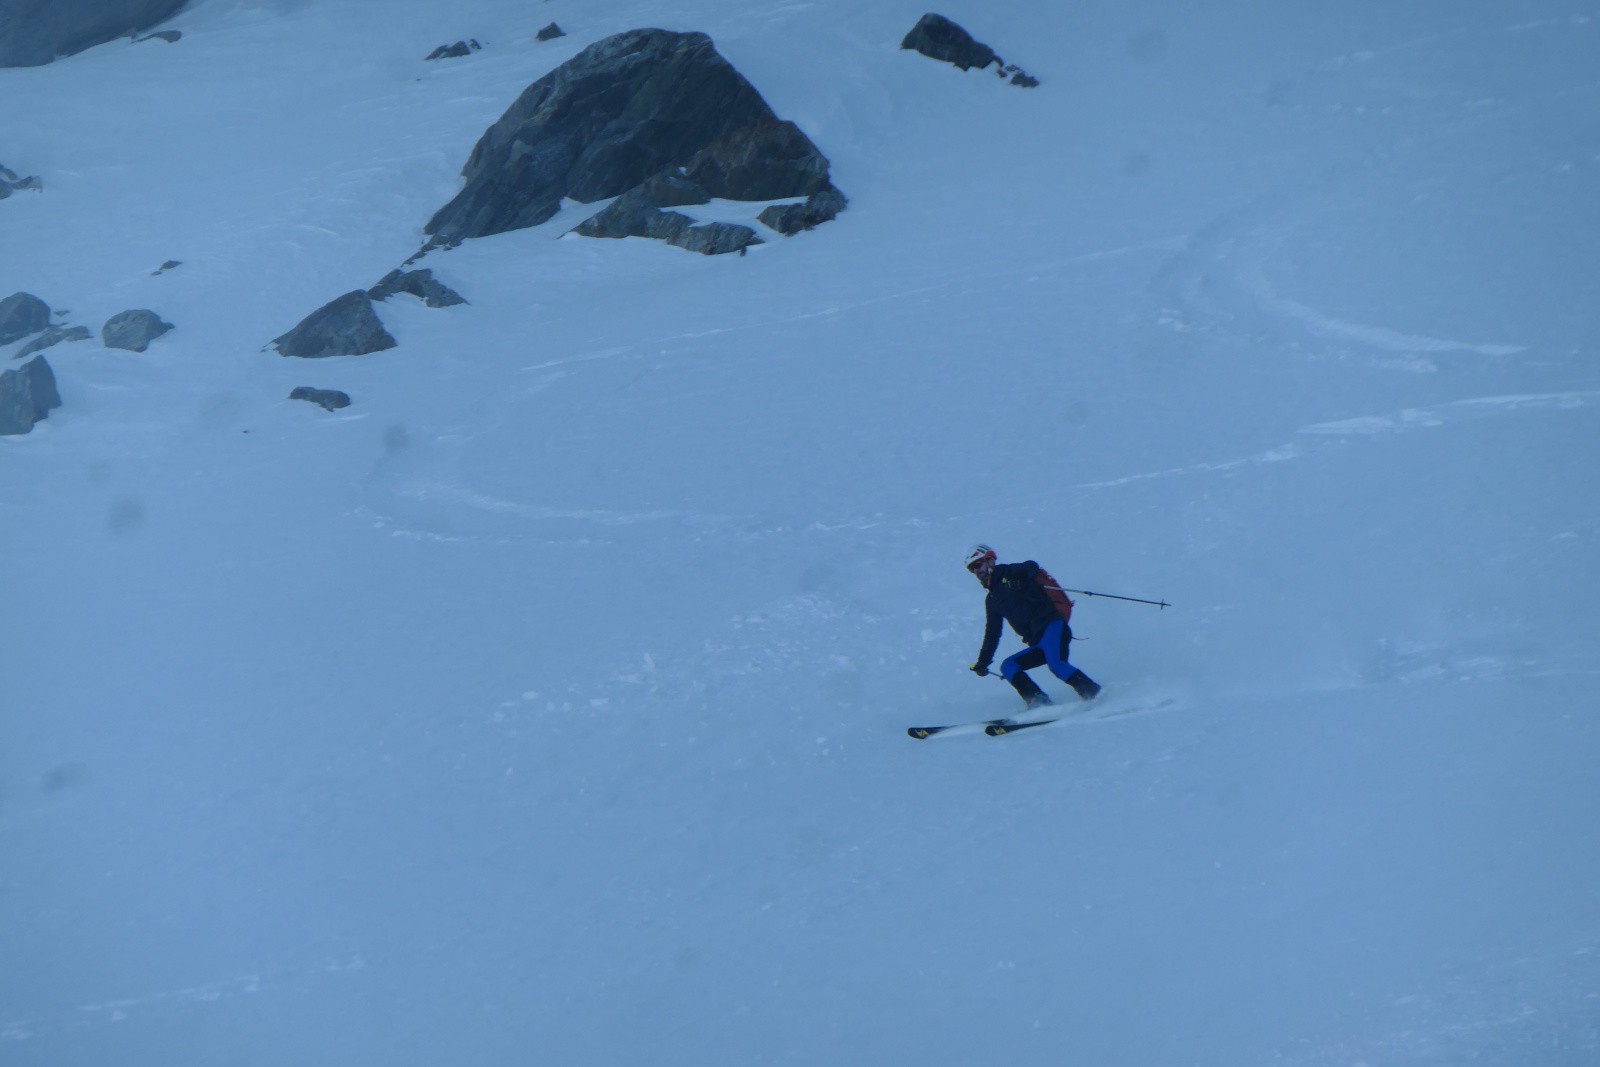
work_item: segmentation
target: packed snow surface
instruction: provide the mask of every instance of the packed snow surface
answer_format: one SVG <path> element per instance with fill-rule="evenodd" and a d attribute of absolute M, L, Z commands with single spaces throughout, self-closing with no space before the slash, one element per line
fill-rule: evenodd
<path fill-rule="evenodd" d="M 957 3 L 938 9 L 1043 82 L 1027 90 L 897 49 L 924 8 L 897 2 L 200 0 L 171 22 L 181 41 L 114 42 L 40 68 L 0 70 L 0 162 L 44 185 L 0 202 L 0 294 L 32 291 L 97 337 L 48 350 L 65 404 L 26 436 L 0 439 L 0 557 L 6 570 L 0 722 L 0 1057 L 7 1065 L 831 1064 L 1379 1067 L 1469 1063 L 1573 1067 L 1600 1063 L 1600 581 L 1600 8 L 1591 0 Z M 562 238 L 592 207 L 422 260 L 470 304 L 435 310 L 403 295 L 379 306 L 400 347 L 366 357 L 289 361 L 262 347 L 326 301 L 376 281 L 416 250 L 478 136 L 534 80 L 604 35 L 643 26 L 700 31 L 829 157 L 850 206 L 834 223 L 733 256 L 703 258 L 653 241 Z M 913 742 L 906 726 L 980 720 L 1021 710 L 1007 686 L 966 672 L 981 639 L 981 591 L 959 564 L 980 539 L 1078 589 L 1170 601 L 1170 609 L 1079 596 L 1073 657 L 1106 691 L 1053 726 L 994 741 L 972 731 Z M 100 347 L 99 325 L 133 307 L 177 324 L 141 355 Z M 355 402 L 335 414 L 286 397 L 298 385 L 346 390 Z M 433 47 L 472 37 L 483 51 L 425 64 Z M 760 205 L 715 204 L 700 218 L 752 218 Z"/>

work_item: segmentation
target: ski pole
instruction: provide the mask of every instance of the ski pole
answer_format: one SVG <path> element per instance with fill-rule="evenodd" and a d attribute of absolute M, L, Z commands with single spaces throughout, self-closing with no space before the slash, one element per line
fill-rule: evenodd
<path fill-rule="evenodd" d="M 1153 600 L 1093 592 L 1085 590 L 1051 587 L 1063 592 L 1074 593 L 1090 597 L 1100 597 L 1154 605 L 1161 609 L 1171 605 L 1167 602 L 1159 600 Z"/>

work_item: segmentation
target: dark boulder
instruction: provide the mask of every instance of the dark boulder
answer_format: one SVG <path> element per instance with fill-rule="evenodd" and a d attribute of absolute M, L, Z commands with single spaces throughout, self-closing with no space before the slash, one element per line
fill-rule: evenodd
<path fill-rule="evenodd" d="M 50 327 L 51 310 L 47 304 L 36 296 L 22 291 L 0 300 L 0 345 L 8 344 Z"/>
<path fill-rule="evenodd" d="M 40 66 L 120 37 L 137 35 L 168 19 L 183 7 L 187 0 L 3 0 L 0 4 L 0 67 Z"/>
<path fill-rule="evenodd" d="M 537 225 L 554 216 L 564 196 L 583 203 L 617 196 L 652 177 L 682 165 L 732 132 L 778 121 L 757 91 L 717 53 L 706 34 L 645 29 L 625 32 L 597 42 L 531 85 L 477 143 L 464 169 L 465 188 L 429 221 L 425 231 L 444 243 Z"/>
<path fill-rule="evenodd" d="M 824 189 L 809 196 L 805 202 L 797 204 L 771 206 L 763 210 L 758 217 L 758 221 L 779 233 L 790 235 L 813 228 L 836 217 L 848 205 L 845 196 L 830 184 Z"/>
<path fill-rule="evenodd" d="M 123 311 L 104 323 L 101 333 L 103 344 L 107 347 L 139 352 L 144 352 L 153 340 L 174 328 L 172 324 L 165 322 L 154 312 L 146 309 Z"/>
<path fill-rule="evenodd" d="M 343 295 L 309 315 L 290 331 L 271 342 L 282 356 L 312 358 L 367 354 L 395 347 L 397 342 L 385 329 L 372 306 L 372 300 L 365 291 L 358 290 Z"/>
<path fill-rule="evenodd" d="M 315 388 L 303 386 L 294 388 L 288 398 L 292 400 L 302 400 L 317 404 L 329 412 L 349 406 L 351 402 L 350 397 L 342 391 Z"/>
<path fill-rule="evenodd" d="M 1007 64 L 989 46 L 975 40 L 965 29 L 943 16 L 929 13 L 923 16 L 901 42 L 901 48 L 915 51 L 935 59 L 953 64 L 963 70 L 994 68 L 998 77 L 1022 88 L 1031 88 L 1040 85 L 1039 80 L 1012 64 Z"/>
<path fill-rule="evenodd" d="M 18 435 L 28 433 L 36 422 L 46 417 L 47 413 L 61 404 L 53 372 L 43 356 L 37 356 L 17 369 L 0 372 L 0 435 Z"/>
<path fill-rule="evenodd" d="M 901 49 L 913 50 L 932 58 L 953 64 L 964 70 L 975 68 L 982 69 L 999 62 L 999 58 L 991 48 L 977 41 L 963 28 L 944 16 L 930 13 L 924 15 L 901 42 Z"/>
<path fill-rule="evenodd" d="M 87 340 L 92 336 L 89 329 L 81 326 L 67 327 L 51 325 L 36 337 L 20 348 L 13 358 L 22 359 L 63 342 L 73 342 Z"/>
<path fill-rule="evenodd" d="M 445 307 L 468 303 L 460 294 L 435 279 L 430 269 L 403 271 L 396 269 L 385 276 L 367 294 L 372 301 L 383 301 L 399 293 L 406 293 L 418 297 L 429 307 Z"/>
<path fill-rule="evenodd" d="M 552 22 L 537 32 L 536 39 L 541 42 L 547 41 L 559 38 L 566 35 L 555 22 Z"/>

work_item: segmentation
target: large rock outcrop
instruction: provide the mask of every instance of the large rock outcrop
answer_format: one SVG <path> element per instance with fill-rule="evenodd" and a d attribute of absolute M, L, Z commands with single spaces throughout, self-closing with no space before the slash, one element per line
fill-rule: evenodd
<path fill-rule="evenodd" d="M 0 0 L 0 67 L 40 66 L 117 38 L 140 33 L 168 19 L 183 7 L 187 0 Z"/>
<path fill-rule="evenodd" d="M 828 185 L 828 161 L 796 126 L 779 120 L 752 85 L 718 54 L 706 34 L 640 29 L 604 38 L 531 85 L 477 143 L 463 171 L 467 185 L 425 227 L 439 244 L 537 225 L 554 216 L 564 197 L 586 203 L 617 196 L 645 183 L 680 173 L 710 196 L 753 201 L 811 195 Z"/>
<path fill-rule="evenodd" d="M 0 435 L 18 435 L 28 433 L 36 422 L 44 418 L 50 410 L 62 405 L 53 373 L 44 356 L 37 356 L 19 368 L 0 372 Z"/>
<path fill-rule="evenodd" d="M 395 347 L 397 343 L 384 327 L 373 308 L 371 299 L 366 291 L 356 290 L 338 298 L 309 315 L 292 329 L 272 342 L 280 354 L 288 357 L 315 358 L 366 354 Z"/>

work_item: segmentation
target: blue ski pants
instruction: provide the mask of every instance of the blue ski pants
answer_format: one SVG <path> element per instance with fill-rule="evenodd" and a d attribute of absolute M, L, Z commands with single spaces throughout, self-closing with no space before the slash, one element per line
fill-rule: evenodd
<path fill-rule="evenodd" d="M 1070 628 L 1062 619 L 1049 624 L 1041 636 L 1038 643 L 1007 658 L 1001 664 L 1001 675 L 1008 683 L 1017 673 L 1046 665 L 1056 677 L 1065 682 L 1077 669 L 1069 663 L 1068 647 L 1072 639 Z"/>

